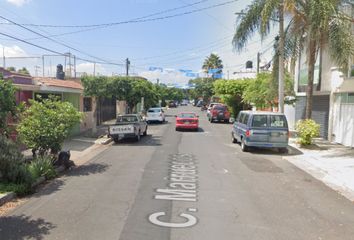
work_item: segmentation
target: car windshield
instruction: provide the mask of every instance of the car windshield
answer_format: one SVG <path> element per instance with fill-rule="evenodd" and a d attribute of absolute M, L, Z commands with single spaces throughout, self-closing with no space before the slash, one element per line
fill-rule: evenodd
<path fill-rule="evenodd" d="M 227 107 L 222 105 L 215 105 L 214 108 L 216 110 L 226 111 L 227 109 Z"/>
<path fill-rule="evenodd" d="M 138 121 L 138 120 L 137 116 L 120 116 L 117 118 L 117 122 L 134 122 Z"/>
<path fill-rule="evenodd" d="M 151 113 L 157 113 L 161 112 L 161 109 L 157 108 L 155 109 L 149 109 L 148 112 Z"/>
<path fill-rule="evenodd" d="M 179 114 L 178 117 L 181 118 L 194 118 L 197 116 L 193 113 L 181 113 L 183 114 Z"/>

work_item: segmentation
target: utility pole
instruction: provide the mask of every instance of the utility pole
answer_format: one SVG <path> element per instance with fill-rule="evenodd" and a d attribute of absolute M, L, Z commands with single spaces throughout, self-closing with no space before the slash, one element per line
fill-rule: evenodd
<path fill-rule="evenodd" d="M 3 45 L 3 66 L 4 70 L 6 66 L 5 51 L 5 47 Z"/>
<path fill-rule="evenodd" d="M 126 76 L 129 76 L 129 72 L 130 64 L 129 58 L 127 58 L 126 61 Z"/>
<path fill-rule="evenodd" d="M 76 55 L 74 55 L 74 76 L 75 80 L 77 76 L 76 73 Z"/>
<path fill-rule="evenodd" d="M 259 52 L 257 52 L 257 76 L 259 74 L 260 68 L 260 59 L 261 53 Z"/>
<path fill-rule="evenodd" d="M 34 65 L 35 71 L 35 76 L 38 77 L 38 72 L 40 71 L 38 71 L 41 67 L 37 65 L 35 67 Z"/>
<path fill-rule="evenodd" d="M 279 7 L 279 46 L 278 44 L 279 50 L 278 48 L 279 56 L 279 87 L 278 106 L 278 112 L 284 113 L 284 44 L 284 34 L 284 4 L 283 0 L 282 0 Z"/>
<path fill-rule="evenodd" d="M 96 63 L 94 61 L 94 65 L 93 76 L 97 75 L 96 74 Z"/>

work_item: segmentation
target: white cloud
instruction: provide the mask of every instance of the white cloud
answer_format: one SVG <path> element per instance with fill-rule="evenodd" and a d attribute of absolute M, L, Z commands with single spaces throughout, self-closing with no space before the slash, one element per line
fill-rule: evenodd
<path fill-rule="evenodd" d="M 146 78 L 152 82 L 156 83 L 157 79 L 159 79 L 159 82 L 165 84 L 174 84 L 183 85 L 188 83 L 188 81 L 192 78 L 184 76 L 183 74 L 177 71 L 172 71 L 173 69 L 167 69 L 171 71 L 166 71 L 162 72 L 156 71 L 148 71 L 140 72 L 140 74 L 139 75 Z"/>
<path fill-rule="evenodd" d="M 23 50 L 23 49 L 16 45 L 10 46 L 4 46 L 0 45 L 0 51 L 1 53 L 3 48 L 4 50 L 5 57 L 25 57 L 29 55 Z"/>
<path fill-rule="evenodd" d="M 107 73 L 106 69 L 100 64 L 96 64 L 96 66 L 94 66 L 94 63 L 84 62 L 86 63 L 81 63 L 76 66 L 76 71 L 80 73 L 87 73 L 89 75 L 93 74 L 95 68 L 95 70 L 96 75 L 106 75 Z"/>
<path fill-rule="evenodd" d="M 7 0 L 7 2 L 17 6 L 18 7 L 20 7 L 24 5 L 25 4 L 29 3 L 31 1 L 29 0 Z"/>

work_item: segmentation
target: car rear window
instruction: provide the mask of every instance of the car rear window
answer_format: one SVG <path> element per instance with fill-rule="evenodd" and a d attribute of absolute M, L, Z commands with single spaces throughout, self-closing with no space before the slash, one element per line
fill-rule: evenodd
<path fill-rule="evenodd" d="M 181 118 L 194 118 L 197 116 L 195 114 L 191 113 L 182 113 L 184 114 L 179 114 L 178 117 Z"/>
<path fill-rule="evenodd" d="M 227 107 L 225 106 L 219 105 L 215 105 L 213 108 L 213 109 L 218 110 L 226 111 L 227 109 Z"/>
<path fill-rule="evenodd" d="M 287 122 L 285 116 L 281 115 L 272 115 L 274 116 L 270 116 L 270 125 L 271 127 L 280 128 L 286 128 L 287 126 Z"/>
<path fill-rule="evenodd" d="M 245 124 L 246 126 L 248 124 L 249 114 L 245 113 L 243 119 L 242 117 L 241 123 Z"/>
<path fill-rule="evenodd" d="M 138 121 L 138 118 L 135 116 L 120 116 L 117 118 L 117 122 L 134 122 Z"/>
<path fill-rule="evenodd" d="M 252 121 L 252 127 L 266 127 L 268 126 L 267 121 L 267 115 L 254 115 Z"/>
<path fill-rule="evenodd" d="M 161 111 L 161 109 L 149 109 L 148 112 L 151 113 L 157 113 Z"/>

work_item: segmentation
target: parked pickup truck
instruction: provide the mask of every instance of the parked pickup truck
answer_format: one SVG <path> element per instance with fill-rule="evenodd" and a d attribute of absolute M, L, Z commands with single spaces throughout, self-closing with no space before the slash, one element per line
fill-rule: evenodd
<path fill-rule="evenodd" d="M 129 114 L 125 115 L 122 115 L 118 116 L 115 125 L 113 125 L 109 126 L 108 133 L 111 138 L 117 143 L 120 140 L 124 138 L 133 138 L 137 141 L 139 141 L 141 136 L 146 136 L 147 134 L 147 123 L 145 119 L 143 119 L 141 115 L 137 114 Z"/>

